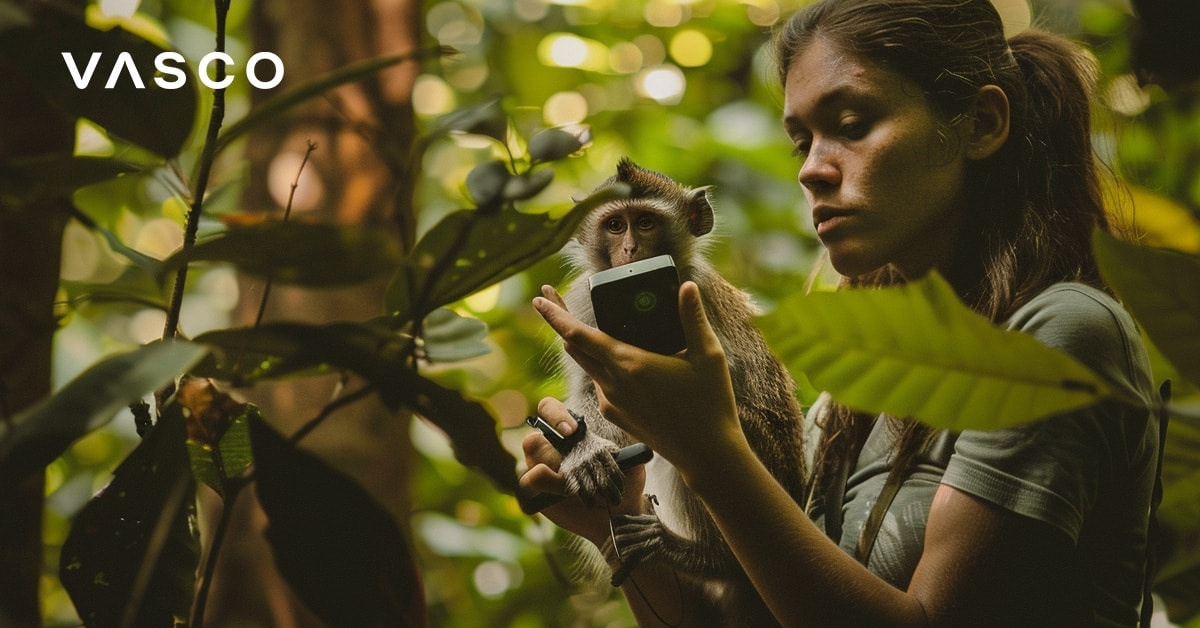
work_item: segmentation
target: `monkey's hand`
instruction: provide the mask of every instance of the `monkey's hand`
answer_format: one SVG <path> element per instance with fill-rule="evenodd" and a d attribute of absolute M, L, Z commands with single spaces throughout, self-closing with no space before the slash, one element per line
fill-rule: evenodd
<path fill-rule="evenodd" d="M 579 496 L 582 502 L 589 507 L 620 504 L 623 494 L 625 476 L 613 456 L 620 449 L 614 442 L 588 431 L 573 447 L 563 460 L 559 471 L 564 477 L 568 491 Z"/>
<path fill-rule="evenodd" d="M 719 543 L 717 547 L 706 547 L 694 540 L 684 537 L 669 529 L 654 513 L 639 515 L 617 515 L 613 519 L 612 553 L 605 552 L 611 563 L 615 558 L 622 566 L 614 572 L 612 585 L 616 586 L 639 564 L 648 560 L 659 560 L 689 574 L 710 579 L 725 579 L 740 569 L 732 553 L 724 543 Z"/>

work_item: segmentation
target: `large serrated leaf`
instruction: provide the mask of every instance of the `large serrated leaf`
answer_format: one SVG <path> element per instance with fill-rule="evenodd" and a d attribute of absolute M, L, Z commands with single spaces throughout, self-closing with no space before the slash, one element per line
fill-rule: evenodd
<path fill-rule="evenodd" d="M 189 505 L 193 501 L 194 485 L 188 466 L 184 420 L 178 405 L 170 404 L 152 431 L 114 472 L 114 480 L 77 515 L 60 554 L 60 578 L 86 626 L 170 626 L 186 621 L 194 592 L 195 575 L 200 549 L 189 522 Z"/>
<path fill-rule="evenodd" d="M 818 388 L 829 391 L 836 400 L 860 411 L 914 418 L 935 427 L 953 430 L 1002 428 L 1021 424 L 1093 404 L 1108 394 L 1109 386 L 1100 378 L 1068 355 L 1044 346 L 1027 334 L 1000 329 L 961 303 L 947 282 L 936 275 L 896 288 L 818 293 L 789 299 L 762 322 L 772 346 L 791 369 L 805 373 Z"/>
<path fill-rule="evenodd" d="M 405 626 L 421 624 L 424 612 L 421 580 L 411 548 L 395 520 L 354 481 L 288 442 L 260 419 L 251 416 L 249 424 L 256 471 L 258 497 L 269 521 L 265 532 L 282 575 L 307 606 L 332 626 Z"/>
<path fill-rule="evenodd" d="M 86 118 L 104 127 L 110 134 L 146 148 L 164 157 L 172 157 L 179 153 L 190 134 L 196 118 L 197 96 L 195 77 L 189 72 L 189 82 L 177 89 L 161 88 L 155 82 L 155 58 L 164 50 L 118 27 L 104 32 L 85 25 L 82 17 L 57 8 L 53 3 L 44 3 L 34 17 L 36 23 L 28 27 L 13 27 L 0 31 L 0 53 L 16 62 L 11 66 L 25 74 L 28 80 L 39 87 L 51 101 L 72 115 Z M 137 88 L 125 69 L 111 89 L 105 86 L 121 54 L 128 54 L 144 86 Z M 86 87 L 77 86 L 62 55 L 70 54 L 80 72 L 84 72 L 94 52 L 101 54 Z"/>
<path fill-rule="evenodd" d="M 330 287 L 352 285 L 394 272 L 402 258 L 397 241 L 379 230 L 350 226 L 277 221 L 252 225 L 232 227 L 227 231 L 198 242 L 191 249 L 178 251 L 162 263 L 168 271 L 187 263 L 199 261 L 229 262 L 248 273 L 270 278 L 274 281 L 316 287 Z"/>
<path fill-rule="evenodd" d="M 16 476 L 47 465 L 60 455 L 75 440 L 108 423 L 117 412 L 167 383 L 197 362 L 208 351 L 200 345 L 177 341 L 152 343 L 134 351 L 109 357 L 91 367 L 52 396 L 28 408 L 8 422 L 0 422 L 0 474 Z"/>
<path fill-rule="evenodd" d="M 1121 241 L 1106 233 L 1097 231 L 1093 238 L 1094 252 L 1102 274 L 1107 282 L 1131 311 L 1146 333 L 1183 378 L 1200 386 L 1200 257 L 1169 250 L 1141 246 Z"/>
<path fill-rule="evenodd" d="M 555 219 L 545 214 L 526 214 L 509 207 L 495 214 L 465 210 L 453 213 L 434 226 L 416 245 L 407 264 L 394 275 L 385 297 L 385 306 L 397 324 L 408 322 L 420 315 L 469 295 L 478 290 L 508 277 L 559 250 L 570 238 L 586 214 L 599 205 L 628 195 L 628 187 L 618 183 L 600 190 L 579 202 L 560 218 Z"/>

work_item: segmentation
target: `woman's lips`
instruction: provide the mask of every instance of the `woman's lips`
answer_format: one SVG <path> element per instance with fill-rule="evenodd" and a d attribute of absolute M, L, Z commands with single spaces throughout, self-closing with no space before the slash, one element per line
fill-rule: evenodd
<path fill-rule="evenodd" d="M 813 218 L 816 231 L 819 236 L 823 236 L 831 232 L 849 220 L 856 213 L 851 210 L 826 207 L 818 207 L 813 210 Z"/>

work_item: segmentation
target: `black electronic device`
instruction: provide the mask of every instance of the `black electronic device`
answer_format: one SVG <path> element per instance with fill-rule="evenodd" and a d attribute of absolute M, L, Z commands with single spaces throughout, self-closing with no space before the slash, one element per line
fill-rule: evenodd
<path fill-rule="evenodd" d="M 598 272 L 590 277 L 589 286 L 593 309 L 598 328 L 617 339 L 662 354 L 674 354 L 684 349 L 686 345 L 678 308 L 680 279 L 671 255 L 660 255 Z"/>
<path fill-rule="evenodd" d="M 573 413 L 578 425 L 576 431 L 570 436 L 564 437 L 541 417 L 531 416 L 526 419 L 527 424 L 539 430 L 556 449 L 565 456 L 579 439 L 586 433 L 586 423 L 583 418 Z M 648 461 L 653 457 L 653 451 L 644 443 L 635 443 L 613 453 L 614 460 L 623 471 Z M 551 493 L 540 493 L 530 496 L 518 496 L 521 509 L 528 514 L 533 514 L 564 499 L 564 496 Z"/>

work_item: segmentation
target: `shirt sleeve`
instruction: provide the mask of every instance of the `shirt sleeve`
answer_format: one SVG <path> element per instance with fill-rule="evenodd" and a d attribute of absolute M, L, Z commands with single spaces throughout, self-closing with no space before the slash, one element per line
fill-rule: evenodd
<path fill-rule="evenodd" d="M 1128 409 L 1119 403 L 1110 401 L 1023 426 L 993 431 L 963 431 L 941 482 L 1019 514 L 1052 524 L 1077 542 L 1084 519 L 1096 501 L 1101 486 L 1115 473 L 1128 467 L 1142 441 L 1135 422 L 1127 421 Z M 1017 312 L 1009 323 L 1009 328 L 1029 333 L 1046 345 L 1069 354 L 1099 374 L 1120 391 L 1144 400 L 1150 379 L 1148 365 L 1131 319 L 1114 300 L 1096 290 L 1077 284 L 1061 284 L 1042 293 Z"/>

